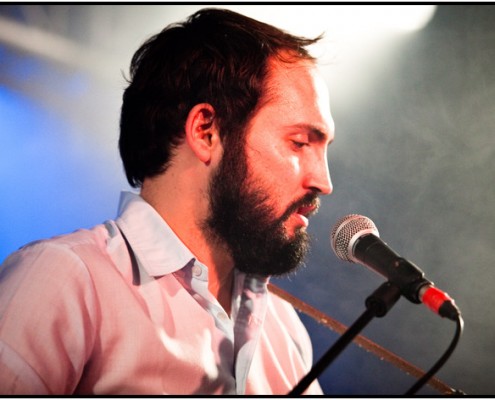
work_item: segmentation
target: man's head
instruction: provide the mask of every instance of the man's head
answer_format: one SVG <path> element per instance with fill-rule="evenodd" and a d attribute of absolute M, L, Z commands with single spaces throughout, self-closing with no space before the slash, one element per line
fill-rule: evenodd
<path fill-rule="evenodd" d="M 317 40 L 296 37 L 270 26 L 232 12 L 223 10 L 202 10 L 189 18 L 184 24 L 172 25 L 148 41 L 136 52 L 131 65 L 131 83 L 125 93 L 121 121 L 120 149 L 129 182 L 137 187 L 150 178 L 164 174 L 177 157 L 184 142 L 194 147 L 189 136 L 191 120 L 196 121 L 201 109 L 203 125 L 207 126 L 210 116 L 214 121 L 223 151 L 220 163 L 211 169 L 207 193 L 208 211 L 199 224 L 205 236 L 228 251 L 238 269 L 260 275 L 280 275 L 294 269 L 301 261 L 307 250 L 306 217 L 318 207 L 317 195 L 330 193 L 331 187 L 326 160 L 326 146 L 332 140 L 333 131 L 326 89 L 315 73 L 314 60 L 304 48 Z"/>
<path fill-rule="evenodd" d="M 241 139 L 247 122 L 263 100 L 268 61 L 274 57 L 280 57 L 288 53 L 301 59 L 312 59 L 305 47 L 319 40 L 300 38 L 286 33 L 276 28 L 228 10 L 204 9 L 195 13 L 183 23 L 170 25 L 160 33 L 152 37 L 138 49 L 132 60 L 130 83 L 124 94 L 121 116 L 121 130 L 119 146 L 128 181 L 134 187 L 139 187 L 145 178 L 155 176 L 165 171 L 173 157 L 173 150 L 184 141 L 184 125 L 189 112 L 196 104 L 207 103 L 213 107 L 216 121 L 225 147 Z"/>

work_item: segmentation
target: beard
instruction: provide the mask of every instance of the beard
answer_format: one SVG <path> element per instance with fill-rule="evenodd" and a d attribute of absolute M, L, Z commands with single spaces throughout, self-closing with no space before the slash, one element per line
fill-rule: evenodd
<path fill-rule="evenodd" d="M 309 236 L 305 230 L 301 229 L 296 230 L 293 237 L 289 238 L 283 223 L 299 208 L 306 205 L 318 206 L 318 195 L 312 192 L 290 204 L 282 216 L 277 217 L 267 189 L 262 188 L 261 182 L 257 182 L 248 172 L 247 162 L 242 143 L 237 146 L 225 146 L 225 151 L 221 162 L 210 183 L 209 190 L 210 213 L 204 225 L 209 238 L 226 247 L 235 264 L 235 268 L 242 272 L 264 277 L 273 276 L 282 276 L 294 271 L 300 266 L 309 249 Z"/>

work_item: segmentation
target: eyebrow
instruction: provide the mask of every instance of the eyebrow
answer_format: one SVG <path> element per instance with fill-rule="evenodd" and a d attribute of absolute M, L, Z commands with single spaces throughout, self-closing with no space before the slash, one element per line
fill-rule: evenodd
<path fill-rule="evenodd" d="M 328 145 L 330 145 L 334 140 L 334 136 L 322 130 L 318 127 L 314 125 L 310 124 L 295 124 L 297 125 L 293 125 L 293 127 L 307 131 L 311 134 L 315 135 L 317 137 L 318 141 L 324 142 L 328 141 Z"/>

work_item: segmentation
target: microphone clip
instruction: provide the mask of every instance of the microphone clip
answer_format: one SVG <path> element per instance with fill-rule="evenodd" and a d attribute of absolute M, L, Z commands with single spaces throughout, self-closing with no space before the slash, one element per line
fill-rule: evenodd
<path fill-rule="evenodd" d="M 365 304 L 367 309 L 372 312 L 375 317 L 381 317 L 385 316 L 388 312 L 398 300 L 401 295 L 401 291 L 399 287 L 389 281 L 388 281 L 383 284 L 377 289 L 366 299 Z"/>

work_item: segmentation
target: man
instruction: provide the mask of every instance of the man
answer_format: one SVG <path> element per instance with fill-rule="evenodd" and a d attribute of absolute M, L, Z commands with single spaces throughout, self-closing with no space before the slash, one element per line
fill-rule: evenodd
<path fill-rule="evenodd" d="M 140 189 L 140 194 L 123 193 L 118 218 L 87 230 L 30 244 L 8 258 L 1 269 L 0 312 L 0 392 L 10 394 L 287 394 L 308 371 L 313 363 L 308 335 L 292 307 L 267 291 L 268 277 L 285 275 L 299 266 L 308 248 L 307 217 L 318 209 L 318 195 L 329 194 L 332 188 L 327 165 L 327 147 L 334 135 L 326 87 L 305 47 L 317 41 L 292 36 L 273 27 L 225 10 L 205 9 L 191 16 L 185 23 L 170 26 L 146 42 L 132 58 L 130 83 L 124 94 L 121 121 L 120 150 L 129 184 Z M 317 382 L 306 393 L 321 393 Z"/>

